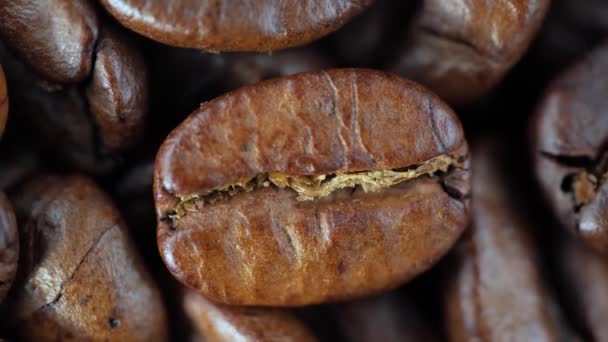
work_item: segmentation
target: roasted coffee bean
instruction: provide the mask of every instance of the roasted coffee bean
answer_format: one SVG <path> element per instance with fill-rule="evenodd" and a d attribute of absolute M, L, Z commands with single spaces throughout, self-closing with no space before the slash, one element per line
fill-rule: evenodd
<path fill-rule="evenodd" d="M 334 310 L 341 329 L 349 342 L 367 342 L 382 341 L 386 342 L 409 341 L 440 341 L 435 334 L 420 315 L 416 307 L 412 302 L 395 292 L 390 292 L 382 295 L 336 305 Z"/>
<path fill-rule="evenodd" d="M 126 227 L 107 195 L 88 179 L 80 176 L 58 177 L 50 176 L 37 179 L 25 185 L 17 193 L 14 203 L 20 225 L 21 250 L 20 281 L 17 285 L 12 311 L 18 335 L 26 339 L 37 340 L 121 340 L 161 341 L 167 338 L 166 318 L 159 292 L 151 280 L 127 235 Z"/>
<path fill-rule="evenodd" d="M 5 64 L 8 78 L 11 84 L 11 100 L 13 109 L 19 112 L 37 134 L 36 141 L 43 151 L 52 151 L 53 155 L 60 153 L 60 159 L 79 169 L 94 173 L 102 173 L 115 167 L 118 153 L 134 144 L 140 139 L 144 127 L 148 93 L 145 66 L 141 56 L 119 32 L 109 27 L 103 27 L 100 32 L 94 51 L 95 60 L 92 71 L 91 79 L 81 84 L 65 84 L 51 83 L 36 76 L 22 63 L 17 60 L 5 49 L 0 49 L 0 58 Z"/>
<path fill-rule="evenodd" d="M 2 192 L 0 192 L 0 302 L 1 304 L 13 282 L 16 274 L 19 256 L 19 244 L 16 219 L 11 205 L 8 200 Z"/>
<path fill-rule="evenodd" d="M 608 262 L 605 257 L 597 254 L 579 241 L 572 238 L 563 236 L 561 240 L 560 247 L 554 254 L 559 266 L 560 283 L 564 291 L 564 296 L 570 299 L 570 305 L 574 310 L 574 316 L 584 328 L 588 336 L 594 341 L 608 341 L 608 329 L 603 318 L 608 314 Z"/>
<path fill-rule="evenodd" d="M 581 238 L 590 246 L 601 252 L 608 252 L 608 185 L 605 181 L 608 174 L 608 156 L 606 142 L 608 138 L 608 117 L 605 113 L 606 97 L 608 90 L 608 83 L 604 82 L 603 77 L 608 76 L 608 43 L 604 43 L 554 81 L 549 87 L 534 117 L 531 129 L 532 151 L 537 177 L 547 201 L 562 225 Z"/>
<path fill-rule="evenodd" d="M 473 147 L 473 175 L 472 226 L 457 249 L 457 268 L 448 282 L 446 316 L 450 341 L 469 341 L 473 340 L 496 341 L 556 341 L 560 335 L 557 325 L 550 309 L 551 303 L 542 282 L 540 269 L 531 235 L 531 225 L 517 209 L 514 196 L 507 182 L 508 171 L 502 163 L 505 157 L 501 146 L 489 139 Z"/>
<path fill-rule="evenodd" d="M 93 56 L 99 32 L 99 20 L 94 7 L 94 2 L 89 0 L 47 0 L 43 1 L 31 0 L 0 0 L 0 39 L 41 76 L 49 81 L 62 82 L 75 82 L 84 81 L 89 75 L 93 67 Z"/>
<path fill-rule="evenodd" d="M 0 136 L 1 138 L 5 129 L 8 116 L 8 106 L 9 104 L 7 87 L 4 72 L 2 67 L 0 64 Z"/>
<path fill-rule="evenodd" d="M 207 341 L 225 342 L 238 341 L 317 341 L 312 332 L 300 321 L 285 309 L 267 308 L 253 308 L 229 306 L 214 303 L 206 299 L 194 291 L 188 290 L 184 293 L 183 301 L 184 309 L 198 331 Z"/>
<path fill-rule="evenodd" d="M 509 0 L 505 1 L 465 0 L 423 0 L 419 12 L 407 30 L 404 44 L 394 60 L 388 65 L 388 69 L 426 85 L 450 103 L 470 102 L 486 92 L 501 80 L 505 74 L 522 55 L 538 30 L 548 8 L 549 0 Z"/>
<path fill-rule="evenodd" d="M 300 74 L 264 82 L 232 92 L 203 105 L 171 133 L 158 152 L 155 170 L 155 200 L 158 220 L 158 244 L 165 263 L 177 279 L 214 301 L 244 305 L 294 306 L 355 298 L 400 285 L 428 268 L 450 248 L 468 223 L 468 196 L 469 188 L 468 151 L 460 123 L 450 108 L 424 88 L 393 75 L 369 70 L 345 69 Z"/>
<path fill-rule="evenodd" d="M 105 7 L 123 25 L 141 34 L 165 44 L 216 51 L 271 51 L 305 44 L 338 29 L 354 16 L 360 13 L 372 4 L 374 0 L 347 1 L 323 0 L 264 0 L 253 2 L 247 2 L 228 0 L 217 0 L 201 2 L 197 0 L 179 0 L 170 2 L 164 1 L 149 2 L 142 0 L 101 0 Z"/>

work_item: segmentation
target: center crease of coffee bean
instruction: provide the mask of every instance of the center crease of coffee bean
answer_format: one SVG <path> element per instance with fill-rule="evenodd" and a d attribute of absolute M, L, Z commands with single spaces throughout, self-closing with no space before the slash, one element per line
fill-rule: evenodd
<path fill-rule="evenodd" d="M 253 191 L 259 189 L 274 186 L 282 189 L 289 188 L 297 192 L 297 201 L 310 201 L 328 196 L 334 191 L 345 188 L 354 188 L 358 186 L 365 192 L 375 192 L 394 185 L 426 175 L 433 175 L 437 173 L 446 173 L 452 167 L 461 167 L 462 161 L 451 155 L 447 154 L 435 157 L 423 163 L 412 166 L 395 169 L 366 171 L 349 173 L 340 173 L 325 175 L 293 175 L 277 172 L 262 173 L 255 176 L 240 179 L 233 183 L 220 186 L 204 194 L 192 194 L 179 197 L 180 201 L 172 211 L 166 217 L 172 221 L 173 228 L 177 226 L 178 221 L 190 212 L 196 212 L 198 207 L 214 203 L 222 199 L 234 196 L 240 193 Z"/>

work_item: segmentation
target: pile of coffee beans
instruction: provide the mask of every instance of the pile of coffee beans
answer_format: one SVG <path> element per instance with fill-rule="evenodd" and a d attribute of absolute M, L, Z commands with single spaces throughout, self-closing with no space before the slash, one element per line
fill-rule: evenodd
<path fill-rule="evenodd" d="M 608 341 L 608 128 L 608 2 L 597 0 L 357 0 L 0 0 L 0 341 Z"/>

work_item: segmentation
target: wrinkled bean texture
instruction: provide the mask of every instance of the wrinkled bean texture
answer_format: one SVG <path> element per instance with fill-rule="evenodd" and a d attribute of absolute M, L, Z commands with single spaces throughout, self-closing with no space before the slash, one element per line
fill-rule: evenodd
<path fill-rule="evenodd" d="M 608 157 L 606 144 L 608 137 L 608 117 L 606 113 L 608 85 L 604 80 L 608 75 L 608 43 L 605 42 L 551 83 L 534 117 L 531 129 L 532 151 L 536 175 L 546 199 L 561 224 L 596 250 L 604 253 L 608 253 L 608 184 L 605 180 L 608 174 Z"/>
<path fill-rule="evenodd" d="M 467 147 L 460 123 L 449 107 L 422 87 L 393 75 L 369 70 L 344 69 L 300 74 L 263 82 L 222 96 L 202 106 L 171 133 L 157 153 L 154 188 L 158 221 L 158 243 L 164 261 L 177 279 L 215 301 L 244 305 L 292 306 L 355 298 L 400 285 L 428 268 L 450 248 L 468 222 L 468 204 L 469 180 Z M 329 197 L 300 202 L 292 189 L 269 186 L 204 205 L 195 201 L 178 221 L 166 219 L 183 198 L 191 198 L 193 194 L 205 194 L 219 186 L 267 172 L 279 172 L 295 175 L 317 175 L 393 169 L 424 164 L 431 158 L 449 155 L 460 162 L 444 174 L 425 175 L 376 192 L 365 192 L 358 188 L 336 190 Z"/>
<path fill-rule="evenodd" d="M 19 255 L 19 245 L 16 219 L 12 207 L 4 193 L 0 192 L 0 304 L 3 301 L 14 280 L 17 270 Z"/>
<path fill-rule="evenodd" d="M 0 138 L 1 138 L 5 129 L 8 118 L 8 114 L 9 102 L 7 87 L 4 71 L 0 64 Z"/>
<path fill-rule="evenodd" d="M 388 69 L 424 84 L 450 103 L 470 102 L 486 92 L 501 80 L 506 72 L 517 62 L 527 48 L 540 26 L 549 6 L 549 0 L 512 0 L 504 1 L 466 0 L 423 0 L 421 8 L 407 31 L 404 45 Z"/>
<path fill-rule="evenodd" d="M 316 341 L 315 337 L 305 324 L 300 321 L 285 309 L 267 308 L 254 308 L 231 306 L 213 303 L 192 290 L 186 292 L 183 299 L 184 309 L 198 331 L 206 340 L 220 342 L 243 341 L 291 341 L 295 342 Z"/>
<path fill-rule="evenodd" d="M 472 226 L 459 247 L 457 255 L 457 266 L 448 282 L 446 313 L 450 341 L 557 341 L 559 334 L 557 325 L 549 310 L 550 302 L 542 281 L 540 269 L 531 235 L 531 228 L 525 217 L 518 212 L 512 195 L 506 182 L 506 174 L 501 158 L 505 157 L 500 147 L 490 140 L 484 140 L 473 148 L 473 179 Z"/>
<path fill-rule="evenodd" d="M 51 176 L 39 178 L 30 182 L 17 192 L 14 203 L 20 224 L 21 250 L 20 279 L 12 306 L 17 334 L 26 339 L 41 340 L 130 340 L 161 341 L 167 338 L 166 318 L 159 292 L 146 271 L 131 242 L 121 218 L 107 195 L 100 190 L 91 180 L 80 176 L 56 177 Z"/>
<path fill-rule="evenodd" d="M 260 0 L 256 1 L 224 0 L 201 1 L 197 0 L 154 1 L 136 0 L 102 0 L 103 5 L 123 25 L 143 35 L 166 44 L 215 51 L 271 51 L 305 44 L 321 37 L 339 28 L 349 20 L 372 4 L 373 0 L 354 1 L 350 0 Z"/>
<path fill-rule="evenodd" d="M 91 74 L 95 46 L 99 33 L 99 19 L 94 6 L 94 1 L 86 0 L 47 0 L 43 1 L 31 0 L 0 0 L 0 39 L 14 50 L 16 54 L 45 79 L 57 82 L 77 82 L 85 80 Z"/>

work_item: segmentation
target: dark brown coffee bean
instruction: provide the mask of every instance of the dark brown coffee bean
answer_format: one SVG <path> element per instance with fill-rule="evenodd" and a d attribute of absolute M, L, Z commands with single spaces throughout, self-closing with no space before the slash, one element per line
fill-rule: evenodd
<path fill-rule="evenodd" d="M 165 44 L 216 51 L 271 51 L 305 44 L 336 30 L 345 24 L 349 19 L 358 14 L 372 4 L 374 0 L 351 1 L 347 0 L 265 0 L 250 2 L 227 0 L 217 0 L 201 2 L 197 0 L 179 0 L 171 2 L 149 2 L 142 0 L 101 0 L 107 10 L 125 26 L 141 34 Z"/>
<path fill-rule="evenodd" d="M 264 82 L 232 92 L 202 106 L 168 136 L 158 152 L 155 170 L 155 199 L 158 219 L 158 244 L 165 263 L 177 279 L 215 301 L 244 305 L 301 305 L 354 298 L 400 285 L 427 269 L 450 248 L 468 222 L 468 200 L 469 180 L 467 147 L 460 123 L 449 107 L 422 87 L 393 75 L 367 70 L 345 69 L 300 74 Z"/>
<path fill-rule="evenodd" d="M 85 80 L 89 75 L 92 69 L 94 48 L 97 41 L 99 29 L 99 20 L 94 7 L 94 2 L 89 0 L 48 0 L 44 1 L 30 0 L 0 0 L 0 38 L 5 43 L 21 58 L 38 73 L 47 80 L 59 82 L 77 82 Z"/>
<path fill-rule="evenodd" d="M 146 69 L 142 57 L 119 33 L 112 29 L 106 27 L 101 33 L 95 52 L 96 57 L 91 81 L 86 88 L 86 92 L 89 109 L 94 116 L 103 146 L 109 149 L 119 149 L 133 145 L 141 135 L 144 127 L 148 96 L 148 86 Z"/>
<path fill-rule="evenodd" d="M 556 341 L 559 335 L 559 330 L 550 310 L 551 303 L 542 282 L 540 271 L 531 234 L 531 226 L 515 207 L 514 198 L 507 183 L 508 172 L 501 162 L 505 159 L 501 147 L 491 140 L 481 141 L 473 150 L 473 185 L 472 226 L 457 250 L 458 264 L 452 278 L 448 279 L 447 304 L 446 316 L 450 341 L 469 341 L 473 340 L 494 341 Z"/>
<path fill-rule="evenodd" d="M 336 318 L 348 341 L 355 342 L 367 342 L 382 341 L 387 342 L 410 341 L 440 341 L 436 335 L 422 318 L 413 303 L 393 292 L 389 292 L 382 295 L 337 305 L 335 307 Z"/>
<path fill-rule="evenodd" d="M 14 202 L 20 224 L 22 281 L 17 284 L 12 310 L 19 335 L 27 339 L 38 340 L 122 340 L 162 341 L 167 339 L 166 317 L 158 289 L 152 282 L 127 235 L 126 229 L 117 211 L 106 194 L 101 191 L 93 182 L 84 177 L 72 176 L 68 177 L 45 177 L 30 182 L 19 191 Z"/>
<path fill-rule="evenodd" d="M 8 116 L 8 110 L 9 102 L 6 81 L 2 65 L 0 65 L 0 138 L 1 138 L 5 129 Z"/>
<path fill-rule="evenodd" d="M 12 207 L 9 202 L 4 193 L 0 192 L 0 304 L 3 300 L 15 279 L 18 264 L 19 254 L 19 246 L 17 225 L 14 213 Z"/>
<path fill-rule="evenodd" d="M 605 181 L 608 174 L 608 158 L 606 142 L 608 138 L 608 117 L 605 113 L 605 107 L 608 103 L 605 95 L 608 91 L 608 85 L 602 78 L 608 75 L 608 43 L 604 43 L 593 51 L 583 60 L 568 70 L 550 85 L 537 111 L 531 127 L 532 152 L 538 181 L 547 200 L 561 224 L 598 251 L 608 252 L 608 185 Z"/>
<path fill-rule="evenodd" d="M 571 306 L 574 310 L 575 316 L 584 327 L 588 335 L 595 341 L 608 341 L 608 329 L 603 318 L 608 314 L 608 260 L 584 246 L 581 242 L 571 238 L 563 236 L 555 255 L 559 263 L 561 284 L 566 292 L 565 296 L 570 299 Z"/>
<path fill-rule="evenodd" d="M 420 82 L 439 94 L 442 98 L 452 103 L 469 102 L 480 96 L 501 80 L 504 75 L 523 54 L 540 26 L 549 4 L 549 0 L 510 0 L 506 1 L 464 0 L 423 0 L 421 8 L 408 30 L 405 43 L 395 61 L 389 66 L 390 70 Z"/>
<path fill-rule="evenodd" d="M 36 134 L 36 142 L 43 151 L 52 151 L 53 156 L 59 154 L 61 161 L 80 169 L 95 173 L 104 173 L 116 165 L 119 152 L 133 145 L 141 136 L 145 123 L 145 114 L 147 110 L 147 80 L 142 56 L 131 46 L 129 41 L 111 28 L 103 27 L 99 36 L 95 51 L 95 61 L 90 80 L 78 85 L 52 83 L 39 78 L 4 49 L 0 49 L 0 58 L 7 68 L 7 77 L 11 84 L 11 96 L 12 108 L 19 113 Z"/>
<path fill-rule="evenodd" d="M 243 341 L 317 341 L 312 332 L 299 320 L 284 309 L 236 307 L 213 303 L 195 292 L 188 289 L 183 298 L 184 309 L 200 334 L 208 341 L 222 342 Z"/>

